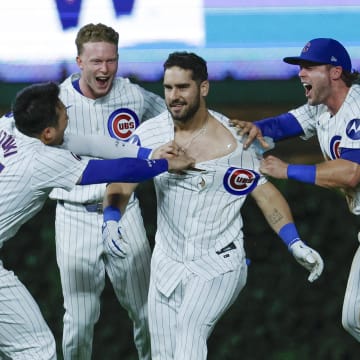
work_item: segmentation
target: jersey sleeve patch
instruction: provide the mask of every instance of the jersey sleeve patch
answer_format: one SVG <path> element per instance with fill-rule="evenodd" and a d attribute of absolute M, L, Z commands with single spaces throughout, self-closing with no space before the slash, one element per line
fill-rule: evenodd
<path fill-rule="evenodd" d="M 355 140 L 360 140 L 360 119 L 352 119 L 348 124 L 346 128 L 346 134 L 350 139 Z"/>

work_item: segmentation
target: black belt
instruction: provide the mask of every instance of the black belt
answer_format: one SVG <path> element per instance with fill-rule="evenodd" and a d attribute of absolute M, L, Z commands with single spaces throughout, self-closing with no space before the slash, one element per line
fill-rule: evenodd
<path fill-rule="evenodd" d="M 103 212 L 103 205 L 100 201 L 99 203 L 72 203 L 74 205 L 78 205 L 83 207 L 86 211 L 94 213 L 102 214 Z M 58 203 L 63 206 L 65 206 L 64 205 L 66 201 L 62 200 L 58 200 Z M 70 203 L 72 202 L 68 202 Z"/>
<path fill-rule="evenodd" d="M 228 251 L 235 249 L 236 249 L 236 247 L 234 243 L 233 242 L 231 243 L 225 247 L 221 249 L 218 251 L 216 251 L 216 254 L 220 255 L 221 254 Z"/>

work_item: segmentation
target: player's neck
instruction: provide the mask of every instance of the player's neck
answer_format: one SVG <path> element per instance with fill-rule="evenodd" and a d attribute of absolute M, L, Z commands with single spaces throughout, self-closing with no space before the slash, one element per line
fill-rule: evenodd
<path fill-rule="evenodd" d="M 335 114 L 339 111 L 343 104 L 350 90 L 350 88 L 346 86 L 341 84 L 332 93 L 329 97 L 326 102 L 327 108 L 328 106 L 329 112 L 333 115 L 337 115 Z"/>

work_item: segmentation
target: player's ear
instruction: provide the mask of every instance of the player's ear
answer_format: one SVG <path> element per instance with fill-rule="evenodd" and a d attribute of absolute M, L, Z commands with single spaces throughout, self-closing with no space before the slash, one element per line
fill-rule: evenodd
<path fill-rule="evenodd" d="M 76 62 L 78 66 L 81 70 L 83 70 L 82 61 L 80 56 L 77 56 L 76 58 Z"/>
<path fill-rule="evenodd" d="M 40 139 L 43 143 L 47 145 L 52 143 L 56 135 L 56 129 L 53 127 L 47 127 L 41 132 Z"/>
<path fill-rule="evenodd" d="M 331 77 L 333 80 L 337 80 L 340 79 L 342 74 L 343 70 L 341 66 L 332 66 L 330 70 L 331 76 Z"/>
<path fill-rule="evenodd" d="M 200 90 L 201 96 L 205 97 L 206 96 L 208 95 L 209 89 L 209 82 L 210 81 L 207 80 L 203 81 L 200 85 Z"/>

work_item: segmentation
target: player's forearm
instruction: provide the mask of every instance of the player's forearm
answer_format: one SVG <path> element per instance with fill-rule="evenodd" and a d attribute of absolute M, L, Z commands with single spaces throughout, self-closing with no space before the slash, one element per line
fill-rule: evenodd
<path fill-rule="evenodd" d="M 114 208 L 118 208 L 123 215 L 127 205 L 129 201 L 131 196 L 135 189 L 137 185 L 136 183 L 127 184 L 123 183 L 112 183 L 107 186 L 103 201 L 103 205 L 104 209 L 109 206 Z"/>
<path fill-rule="evenodd" d="M 277 141 L 292 137 L 301 135 L 303 134 L 303 130 L 296 118 L 290 113 L 285 113 L 280 115 L 263 119 L 253 123 L 261 130 L 262 135 L 270 137 L 275 141 Z"/>
<path fill-rule="evenodd" d="M 317 185 L 326 188 L 354 188 L 360 183 L 360 166 L 354 162 L 342 159 L 336 159 L 317 164 L 318 165 L 307 165 L 289 164 L 287 165 L 286 176 L 287 178 L 303 182 Z"/>
<path fill-rule="evenodd" d="M 316 185 L 328 188 L 354 188 L 359 185 L 360 179 L 360 167 L 357 163 L 350 161 L 342 159 L 337 159 L 321 163 L 316 166 L 316 178 L 315 183 Z"/>
<path fill-rule="evenodd" d="M 134 144 L 111 138 L 107 136 L 93 135 L 84 136 L 68 134 L 66 135 L 63 147 L 78 155 L 86 155 L 99 158 L 110 159 L 125 157 L 131 157 L 143 159 L 148 159 L 151 152 L 151 149 L 140 147 Z"/>
<path fill-rule="evenodd" d="M 280 192 L 278 191 L 274 185 L 269 182 L 265 184 L 257 187 L 252 193 L 252 195 L 263 214 L 266 220 L 272 229 L 278 234 L 285 224 L 293 223 L 293 219 L 290 208 L 287 202 Z"/>
<path fill-rule="evenodd" d="M 302 182 L 316 185 L 327 188 L 355 188 L 360 183 L 360 165 L 355 162 L 343 159 L 339 159 L 327 161 L 314 165 L 288 164 L 271 155 L 262 160 L 260 170 L 262 174 L 280 179 L 290 179 Z"/>
<path fill-rule="evenodd" d="M 136 183 L 150 179 L 168 170 L 169 169 L 168 160 L 164 159 L 152 160 L 148 160 L 129 158 L 119 158 L 121 159 L 105 160 L 90 160 L 81 177 L 78 182 L 79 185 L 84 185 L 104 183 L 119 182 Z"/>

